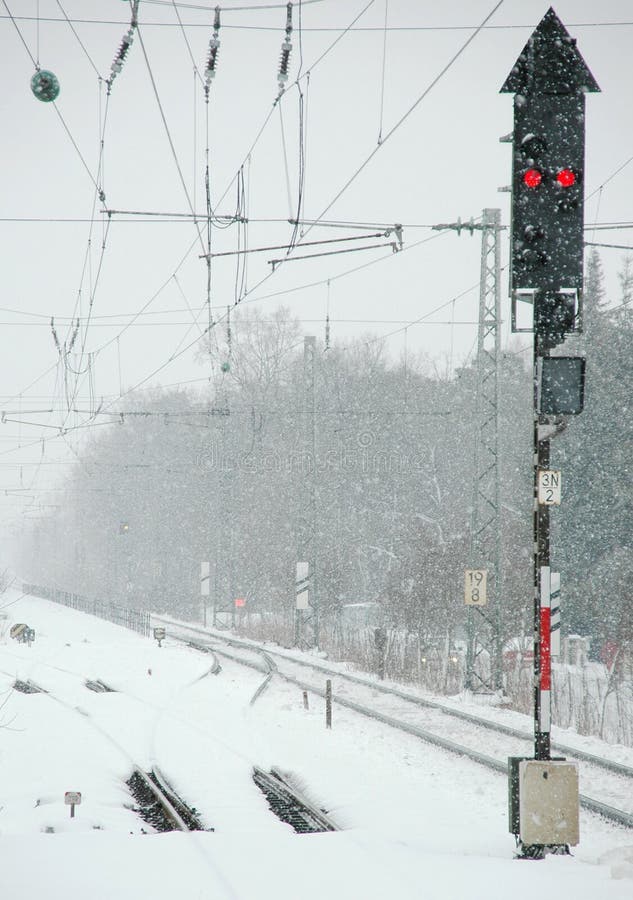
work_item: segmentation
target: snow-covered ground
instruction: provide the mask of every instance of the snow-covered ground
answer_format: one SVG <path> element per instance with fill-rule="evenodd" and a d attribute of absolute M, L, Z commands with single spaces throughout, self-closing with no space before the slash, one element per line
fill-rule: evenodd
<path fill-rule="evenodd" d="M 210 659 L 180 645 L 163 646 L 95 618 L 8 590 L 0 601 L 0 737 L 0 898 L 8 900 L 54 900 L 71 897 L 105 900 L 234 899 L 247 900 L 412 900 L 500 900 L 563 896 L 581 900 L 629 900 L 633 895 L 633 833 L 581 812 L 581 842 L 571 858 L 549 857 L 539 863 L 514 860 L 514 840 L 507 830 L 507 779 L 335 706 L 332 731 L 325 730 L 321 698 L 310 697 L 310 710 L 304 710 L 300 691 L 274 683 L 252 707 L 248 703 L 263 676 L 225 660 L 220 675 L 209 674 Z M 129 809 L 134 804 L 124 784 L 134 762 L 148 769 L 155 763 L 213 831 L 190 834 L 144 834 L 148 827 Z M 301 776 L 306 792 L 337 821 L 341 832 L 298 836 L 274 817 L 251 778 L 252 765 L 276 766 Z M 9 639 L 9 627 L 23 621 L 36 630 L 36 641 L 30 648 Z M 23 694 L 11 688 L 16 677 L 33 680 L 50 694 Z M 73 820 L 63 798 L 68 789 L 83 792 Z M 98 695 L 85 688 L 85 679 L 101 679 L 116 691 Z"/>

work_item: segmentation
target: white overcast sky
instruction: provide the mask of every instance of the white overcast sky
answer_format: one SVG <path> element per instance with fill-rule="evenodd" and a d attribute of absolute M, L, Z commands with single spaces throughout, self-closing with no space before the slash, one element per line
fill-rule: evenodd
<path fill-rule="evenodd" d="M 239 0 L 222 5 L 219 57 L 208 110 L 212 206 L 222 216 L 236 212 L 238 170 L 243 169 L 249 247 L 287 243 L 292 229 L 283 221 L 297 212 L 300 102 L 302 97 L 305 147 L 304 219 L 404 225 L 404 252 L 395 255 L 387 248 L 286 263 L 273 274 L 268 261 L 284 251 L 253 254 L 248 257 L 246 302 L 266 315 L 283 303 L 302 320 L 304 332 L 323 338 L 328 296 L 333 339 L 344 342 L 364 333 L 388 334 L 391 353 L 420 349 L 454 367 L 468 356 L 476 339 L 480 237 L 432 232 L 427 226 L 480 216 L 483 208 L 501 208 L 503 224 L 509 222 L 509 194 L 496 190 L 510 181 L 510 147 L 498 139 L 512 130 L 512 98 L 498 91 L 525 43 L 549 6 L 539 0 L 505 0 L 442 76 L 437 78 L 498 4 L 492 0 L 324 0 L 294 4 L 289 89 L 276 107 L 278 64 L 286 20 L 285 4 Z M 137 384 L 173 384 L 209 374 L 190 346 L 208 322 L 204 227 L 199 242 L 193 221 L 114 215 L 106 235 L 95 183 L 104 190 L 107 209 L 167 213 L 205 212 L 206 110 L 201 82 L 212 32 L 213 4 L 140 0 L 139 33 L 107 100 L 105 81 L 130 18 L 130 2 L 113 0 L 0 0 L 3 161 L 0 171 L 2 261 L 1 402 L 6 418 L 37 424 L 0 424 L 0 521 L 5 524 L 38 514 L 51 482 L 68 466 L 67 442 L 77 449 L 89 428 L 58 435 L 55 428 L 80 425 L 88 416 L 66 410 L 64 379 L 74 393 L 77 379 L 61 366 L 49 323 L 54 316 L 59 342 L 69 341 L 71 317 L 82 316 L 72 364 L 92 371 L 79 379 L 74 406 L 85 411 L 102 396 L 108 404 Z M 553 7 L 571 33 L 603 92 L 587 97 L 586 223 L 631 222 L 633 185 L 633 117 L 631 113 L 633 10 L 630 0 L 560 0 Z M 235 300 L 236 257 L 225 257 L 213 263 L 211 293 L 216 318 Z M 55 106 L 35 100 L 28 85 L 38 63 L 58 76 L 62 90 Z M 625 250 L 602 250 L 609 289 L 617 300 L 617 275 Z M 238 249 L 235 225 L 212 234 L 214 252 Z M 588 240 L 633 245 L 631 230 L 596 231 Z M 303 240 L 357 236 L 358 231 L 317 226 Z M 504 271 L 502 297 L 508 318 L 507 275 Z M 508 259 L 508 233 L 502 238 L 502 263 Z M 349 244 L 363 246 L 386 240 L 369 238 Z M 399 127 L 392 129 L 421 97 L 419 104 Z M 295 249 L 295 257 L 325 248 Z M 97 173 L 103 134 L 102 174 Z"/>

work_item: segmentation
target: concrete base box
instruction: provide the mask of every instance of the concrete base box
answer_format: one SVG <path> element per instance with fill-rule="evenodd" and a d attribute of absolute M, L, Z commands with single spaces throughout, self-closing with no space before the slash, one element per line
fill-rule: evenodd
<path fill-rule="evenodd" d="M 579 841 L 579 793 L 577 764 L 571 762 L 550 760 L 524 760 L 519 763 L 519 800 L 520 840 L 527 845 L 576 845 Z"/>

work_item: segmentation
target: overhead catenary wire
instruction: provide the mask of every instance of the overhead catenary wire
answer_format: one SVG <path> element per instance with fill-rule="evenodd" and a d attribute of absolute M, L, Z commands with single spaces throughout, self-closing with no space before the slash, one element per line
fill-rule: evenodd
<path fill-rule="evenodd" d="M 46 441 L 55 440 L 79 429 L 90 428 L 98 424 L 93 421 L 84 423 L 84 424 L 65 429 L 59 429 L 56 435 L 41 440 L 42 447 Z M 142 384 L 147 382 L 151 378 L 161 369 L 168 365 L 176 355 L 180 355 L 191 347 L 192 343 L 177 354 L 172 354 L 172 357 L 164 363 L 155 371 L 124 393 L 130 394 L 137 390 Z M 446 303 L 441 305 L 427 314 L 428 317 L 440 309 L 444 307 L 449 303 L 453 303 L 457 299 L 464 296 L 469 292 L 475 289 L 479 284 L 475 284 L 470 288 L 463 292 L 455 298 L 453 298 Z M 380 335 L 374 340 L 381 340 L 399 332 L 405 330 L 413 324 L 422 322 L 426 316 L 420 317 L 412 323 L 406 323 L 403 329 L 398 329 L 386 335 Z M 13 452 L 14 450 L 26 448 L 40 444 L 40 439 L 9 451 L 1 451 L 0 455 L 4 455 L 8 452 Z M 178 382 L 173 385 L 168 385 L 165 387 L 176 387 L 182 384 L 204 381 L 208 381 L 207 377 L 202 379 L 192 379 L 185 382 Z M 367 344 L 375 342 L 373 341 L 366 341 Z M 103 410 L 99 410 L 98 413 L 101 414 Z M 300 342 L 295 346 L 299 346 Z M 108 423 L 100 423 L 103 424 L 110 424 Z M 122 398 L 118 397 L 117 400 Z"/>
<path fill-rule="evenodd" d="M 83 428 L 87 427 L 85 423 L 81 425 L 67 426 L 67 415 L 66 420 L 60 425 L 54 426 L 57 430 L 59 435 L 63 435 L 68 434 L 80 427 Z M 108 341 L 94 352 L 96 354 L 103 350 L 114 342 L 118 342 L 119 337 L 134 323 L 134 317 L 132 321 L 127 323 L 116 336 Z M 45 376 L 56 368 L 59 376 L 59 362 L 46 370 L 25 388 L 23 392 L 27 391 Z M 156 299 L 171 280 L 171 277 L 152 295 L 143 308 L 143 312 Z M 175 271 L 177 271 L 189 255 L 198 239 L 194 239 L 188 250 L 182 258 Z M 78 381 L 74 395 L 76 397 L 81 386 L 81 382 Z M 36 446 L 39 442 L 39 439 L 33 443 L 27 444 L 26 447 Z M 58 436 L 53 436 L 44 440 L 50 440 Z M 15 449 L 24 449 L 21 446 Z M 182 355 L 178 352 L 177 356 Z M 148 377 L 153 377 L 153 374 Z M 139 315 L 140 313 L 134 314 Z"/>
<path fill-rule="evenodd" d="M 6 1 L 7 0 L 2 0 L 3 5 L 7 11 L 8 16 L 12 23 L 25 49 L 33 64 L 35 71 L 39 70 L 39 47 L 36 52 L 36 56 L 33 55 L 17 23 L 17 22 L 21 17 L 15 17 L 11 11 Z M 39 23 L 39 14 L 35 18 L 36 24 Z"/>
<path fill-rule="evenodd" d="M 102 241 L 97 271 L 94 284 L 91 288 L 89 299 L 88 313 L 81 337 L 80 342 L 80 348 L 79 361 L 75 371 L 72 372 L 78 377 L 82 374 L 83 361 L 86 354 L 86 348 L 88 336 L 88 330 L 96 296 L 97 287 L 99 283 L 104 261 L 109 227 L 108 222 L 108 229 Z M 68 362 L 69 355 L 72 351 L 77 334 L 76 331 L 72 336 L 67 350 L 64 355 L 64 362 L 68 372 L 70 368 Z M 76 380 L 75 385 L 68 403 L 69 411 L 72 406 L 79 387 L 78 380 Z"/>
<path fill-rule="evenodd" d="M 290 181 L 288 159 L 287 149 L 283 116 L 282 105 L 278 104 L 280 122 L 281 136 L 286 184 L 288 205 L 288 210 L 289 220 L 292 218 L 293 214 L 291 190 Z"/>
<path fill-rule="evenodd" d="M 383 41 L 382 66 L 380 100 L 379 129 L 377 141 L 378 145 L 382 143 L 383 118 L 384 108 L 385 82 L 386 66 L 387 36 L 388 32 L 387 28 L 389 0 L 385 0 L 384 28 Z"/>
<path fill-rule="evenodd" d="M 184 347 L 172 353 L 168 359 L 141 380 L 134 385 L 126 390 L 122 396 L 126 396 L 136 391 L 150 380 L 157 374 L 190 349 L 200 340 L 197 338 Z M 412 324 L 421 322 L 426 318 L 452 303 L 455 298 L 456 301 L 479 287 L 479 281 L 469 288 L 435 308 L 424 316 L 418 317 L 413 323 L 409 323 L 403 327 L 408 327 Z M 380 335 L 374 340 L 381 340 L 396 334 L 404 330 L 404 328 L 399 328 L 385 335 Z M 113 401 L 103 408 L 105 410 L 113 405 Z M 438 237 L 446 233 L 439 233 L 433 237 Z M 366 344 L 372 343 L 376 341 L 365 341 Z M 85 426 L 75 426 L 78 427 L 85 427 L 90 425 L 87 422 Z"/>
<path fill-rule="evenodd" d="M 388 32 L 441 32 L 470 31 L 474 27 L 472 23 L 458 23 L 456 24 L 414 24 L 388 25 Z M 352 28 L 334 25 L 304 26 L 303 31 L 307 33 L 336 33 L 346 29 L 356 33 L 383 33 L 384 25 L 359 26 Z M 567 28 L 581 29 L 586 28 L 612 28 L 633 27 L 633 20 L 619 19 L 607 21 L 570 21 L 566 23 Z M 16 14 L 4 16 L 0 14 L 0 20 L 10 18 L 16 21 L 61 24 L 66 23 L 67 19 L 48 15 L 41 15 Z M 101 25 L 126 25 L 126 20 L 73 16 L 68 19 L 74 24 Z M 489 24 L 484 27 L 484 31 L 516 31 L 533 30 L 534 22 Z M 223 25 L 226 30 L 278 32 L 278 25 L 234 24 L 229 23 Z M 254 12 L 285 8 L 285 2 L 271 6 L 220 7 L 225 14 L 236 12 Z M 147 20 L 144 27 L 165 29 L 180 28 L 180 23 L 172 20 Z M 193 29 L 207 29 L 206 21 L 183 21 L 181 26 Z M 177 3 L 177 8 L 186 8 L 207 12 L 213 9 L 213 4 L 204 7 Z M 326 0 L 302 0 L 302 6 Z M 163 5 L 173 7 L 173 0 L 164 0 Z M 151 1 L 145 0 L 146 5 Z"/>
<path fill-rule="evenodd" d="M 286 3 L 254 5 L 224 6 L 222 8 L 223 12 L 241 12 L 246 11 L 250 12 L 264 10 L 281 9 L 287 7 Z M 167 6 L 173 3 L 182 8 L 209 11 L 213 8 L 209 5 L 205 5 L 186 3 L 181 2 L 181 0 L 154 0 L 146 0 L 147 3 L 153 5 Z M 301 0 L 306 5 L 325 2 L 323 0 Z"/>
<path fill-rule="evenodd" d="M 349 237 L 325 239 L 302 243 L 301 246 L 305 247 L 336 243 L 340 243 L 384 237 L 389 237 L 394 229 L 387 229 L 387 231 Z M 273 245 L 263 247 L 249 248 L 242 250 L 216 252 L 209 255 L 215 258 L 254 253 L 265 252 L 273 250 L 283 249 L 287 250 L 295 245 L 291 244 Z"/>
<path fill-rule="evenodd" d="M 76 39 L 84 54 L 93 70 L 99 79 L 101 79 L 101 75 L 95 63 L 76 30 L 73 23 L 67 14 L 64 8 L 59 0 L 56 0 L 58 6 L 63 15 L 65 20 Z M 38 16 L 38 22 L 39 20 L 39 14 Z"/>
<path fill-rule="evenodd" d="M 53 101 L 52 105 L 59 119 L 61 124 L 77 154 L 81 162 L 83 167 L 96 189 L 100 189 L 83 155 L 58 106 L 57 102 Z M 20 29 L 17 24 L 16 18 L 12 13 L 8 6 L 6 0 L 1 0 L 7 11 L 9 17 L 36 71 L 40 69 L 38 58 L 34 57 Z M 35 20 L 39 25 L 39 15 Z"/>
<path fill-rule="evenodd" d="M 484 26 L 502 5 L 505 0 L 497 0 L 494 6 L 472 33 L 461 45 L 408 109 L 385 135 L 381 143 L 376 146 L 356 169 L 322 211 L 315 221 L 302 235 L 297 241 L 295 246 L 301 246 L 302 240 L 311 230 L 328 212 L 350 187 L 384 145 L 406 121 L 461 56 L 472 42 L 479 34 Z M 279 265 L 275 265 L 272 272 L 263 277 L 251 288 L 247 297 L 249 297 L 278 271 L 283 261 Z M 361 12 L 359 16 L 372 4 L 370 2 Z M 285 259 L 289 259 L 292 251 L 288 251 Z M 316 62 L 323 60 L 324 54 Z M 334 43 L 328 50 L 332 49 Z"/>
<path fill-rule="evenodd" d="M 171 277 L 153 294 L 140 311 L 135 314 L 130 322 L 123 327 L 120 333 L 99 348 L 98 352 L 114 342 L 118 342 L 119 336 L 127 330 L 140 315 L 147 310 L 147 308 L 156 298 L 171 280 Z M 390 258 L 392 254 L 355 267 L 345 272 L 331 278 L 334 281 L 358 271 L 383 260 Z M 295 290 L 306 289 L 316 285 L 325 283 L 324 279 L 306 285 L 302 285 L 294 289 L 277 292 L 266 296 L 279 296 L 284 294 L 291 293 Z M 430 236 L 417 243 L 405 248 L 405 251 L 415 249 L 413 248 L 427 242 L 435 240 L 442 237 L 444 233 L 440 232 Z M 171 362 L 176 356 L 172 353 L 169 359 L 161 366 L 144 379 L 142 383 L 150 379 L 159 371 Z M 188 250 L 182 258 L 177 269 L 182 265 L 195 245 L 196 241 L 195 238 Z M 138 384 L 124 393 L 128 394 L 139 386 Z M 196 342 L 195 341 L 188 345 L 185 350 Z M 256 302 L 254 300 L 245 302 Z M 266 299 L 266 297 L 262 297 L 261 299 Z M 179 352 L 177 356 L 182 355 Z"/>
<path fill-rule="evenodd" d="M 484 26 L 503 4 L 504 0 L 497 0 L 494 6 L 481 23 L 460 47 L 430 83 L 422 92 L 408 109 L 390 129 L 379 144 L 373 149 L 361 164 L 353 173 L 317 218 L 316 222 L 323 218 L 326 214 L 347 190 L 384 145 L 407 120 L 443 77 L 461 56 L 472 42 L 479 34 Z"/>
<path fill-rule="evenodd" d="M 79 148 L 77 143 L 69 129 L 62 114 L 58 107 L 57 103 L 53 102 L 54 108 L 66 132 L 79 156 L 85 170 L 87 171 L 95 189 L 95 198 L 93 205 L 91 220 L 91 231 L 94 226 L 95 218 L 96 201 L 97 197 L 104 203 L 105 195 L 100 183 L 103 161 L 103 136 L 100 134 L 100 149 L 98 166 L 96 179 L 92 174 Z M 75 30 L 69 21 L 70 27 L 83 49 L 91 64 L 97 73 L 101 83 L 101 79 L 97 70 L 84 47 Z M 89 261 L 91 240 L 89 236 L 88 245 L 84 259 L 83 273 L 85 273 L 86 269 L 86 263 Z M 17 30 L 29 55 L 33 62 L 33 58 L 16 24 Z M 101 262 L 102 262 L 107 231 L 102 244 L 102 253 Z M 81 294 L 81 283 L 80 285 L 76 305 L 80 302 Z M 94 298 L 93 285 L 91 287 L 91 308 Z M 35 61 L 36 70 L 39 69 L 39 59 Z M 62 6 L 58 3 L 65 17 L 65 12 Z M 65 381 L 67 392 L 68 388 L 67 377 Z M 5 0 L 3 0 L 5 6 L 8 10 Z M 104 129 L 105 127 L 105 116 L 104 118 Z"/>
<path fill-rule="evenodd" d="M 365 14 L 370 7 L 374 4 L 375 0 L 369 0 L 369 1 L 335 39 L 308 68 L 307 72 L 303 74 L 298 74 L 297 81 L 302 80 L 320 64 L 349 31 L 352 26 Z M 275 104 L 272 103 L 262 123 L 241 162 L 240 167 L 246 163 L 262 136 L 274 112 Z M 226 197 L 237 175 L 234 175 L 217 202 L 216 207 L 220 206 Z M 288 92 L 285 92 L 279 102 L 283 102 L 283 98 L 286 97 Z M 305 6 L 306 0 L 302 0 Z"/>
<path fill-rule="evenodd" d="M 134 323 L 134 327 L 144 328 L 166 328 L 198 326 L 203 310 L 196 313 L 190 308 L 182 311 L 189 312 L 196 318 L 192 320 L 170 320 L 159 322 L 140 322 Z M 350 319 L 329 317 L 330 324 L 340 324 L 366 326 L 371 325 L 405 323 L 409 320 L 399 319 L 376 319 L 368 318 Z M 0 326 L 5 327 L 48 328 L 47 324 L 43 322 L 20 322 L 0 321 Z M 474 320 L 447 320 L 428 323 L 439 325 L 474 325 L 479 324 Z M 92 328 L 104 328 L 125 327 L 126 323 L 117 321 L 110 323 L 93 323 Z M 302 317 L 295 320 L 302 324 L 324 324 L 324 317 L 310 318 Z M 79 374 L 87 374 L 86 370 Z M 94 356 L 97 351 L 89 355 Z M 117 343 L 117 337 L 113 342 Z M 265 319 L 261 321 L 272 321 Z"/>
<path fill-rule="evenodd" d="M 173 0 L 172 0 L 172 4 L 176 18 L 177 18 L 179 30 L 181 31 L 193 68 L 195 78 L 200 82 L 200 85 L 204 87 L 204 79 L 198 68 L 184 25 L 181 18 L 177 3 Z"/>
<path fill-rule="evenodd" d="M 158 107 L 160 116 L 182 188 L 189 208 L 191 213 L 194 214 L 194 208 L 171 134 L 158 90 L 156 82 L 144 42 L 141 28 L 136 24 L 136 30 L 155 99 Z M 204 243 L 198 223 L 194 219 L 194 224 L 199 241 L 204 251 Z"/>
<path fill-rule="evenodd" d="M 319 222 L 319 224 L 320 224 L 320 223 Z M 329 280 L 329 279 L 328 278 L 328 280 Z"/>
<path fill-rule="evenodd" d="M 585 242 L 584 245 L 586 246 L 599 247 L 613 249 L 617 249 L 624 250 L 633 251 L 633 245 L 626 245 L 605 243 L 591 242 Z"/>
<path fill-rule="evenodd" d="M 274 259 L 268 261 L 274 272 L 276 267 L 285 262 L 294 262 L 338 255 L 377 249 L 390 246 L 393 253 L 398 252 L 398 245 L 394 240 L 386 243 L 374 244 L 361 247 L 346 248 L 342 250 L 331 250 L 318 253 Z"/>

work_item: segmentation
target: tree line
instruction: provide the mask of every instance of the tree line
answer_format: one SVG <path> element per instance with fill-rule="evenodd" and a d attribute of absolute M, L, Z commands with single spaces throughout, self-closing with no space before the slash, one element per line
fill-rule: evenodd
<path fill-rule="evenodd" d="M 210 562 L 210 604 L 244 598 L 247 618 L 292 622 L 297 560 L 315 558 L 322 626 L 332 628 L 346 603 L 380 603 L 387 625 L 418 635 L 422 644 L 450 643 L 464 636 L 463 573 L 471 561 L 474 455 L 478 433 L 476 359 L 444 378 L 426 356 L 390 358 L 383 342 L 370 337 L 327 349 L 317 341 L 312 382 L 306 375 L 303 338 L 298 323 L 285 308 L 270 315 L 235 310 L 230 341 L 218 341 L 215 331 L 199 350 L 200 362 L 213 374 L 205 391 L 159 388 L 137 394 L 120 406 L 116 424 L 96 430 L 71 470 L 62 507 L 35 526 L 16 566 L 26 580 L 145 609 L 201 620 L 200 563 Z M 604 638 L 629 635 L 633 560 L 630 552 L 633 490 L 629 471 L 633 429 L 629 409 L 633 392 L 633 270 L 626 260 L 621 273 L 621 298 L 606 302 L 599 256 L 590 254 L 585 293 L 585 332 L 561 345 L 556 352 L 587 355 L 586 408 L 552 444 L 552 465 L 563 470 L 563 506 L 553 517 L 553 564 L 562 574 L 563 627 Z M 510 347 L 500 356 L 499 447 L 503 639 L 532 632 L 532 407 L 531 354 Z"/>

